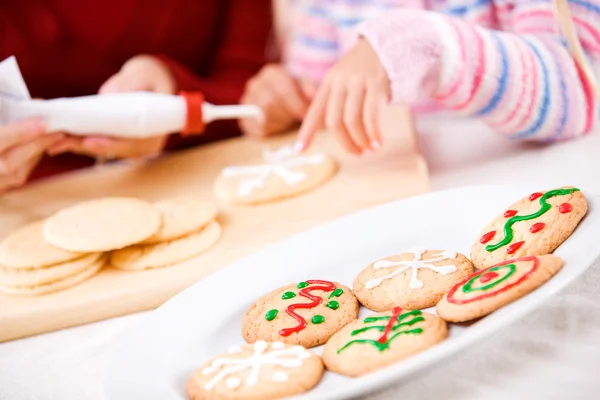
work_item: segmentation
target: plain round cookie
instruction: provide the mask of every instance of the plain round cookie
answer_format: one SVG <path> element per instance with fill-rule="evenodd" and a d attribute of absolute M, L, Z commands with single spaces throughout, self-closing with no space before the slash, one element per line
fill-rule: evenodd
<path fill-rule="evenodd" d="M 176 264 L 190 259 L 202 253 L 212 247 L 220 238 L 222 231 L 221 227 L 218 222 L 214 221 L 206 225 L 203 229 L 188 236 L 168 242 L 161 243 L 153 245 L 136 245 L 112 252 L 110 255 L 110 265 L 118 269 L 131 270 L 140 270 L 164 267 Z"/>
<path fill-rule="evenodd" d="M 485 316 L 522 297 L 544 284 L 562 268 L 563 262 L 559 257 L 552 255 L 530 256 L 506 261 L 477 272 L 453 287 L 442 299 L 437 305 L 436 309 L 437 315 L 449 322 L 464 322 Z"/>
<path fill-rule="evenodd" d="M 47 241 L 55 246 L 72 251 L 87 252 L 101 252 L 119 249 L 143 241 L 155 233 L 160 227 L 160 214 L 151 204 L 136 198 L 116 197 L 87 201 L 62 210 L 47 219 L 44 225 L 44 236 Z"/>
<path fill-rule="evenodd" d="M 216 218 L 218 212 L 216 206 L 188 197 L 178 197 L 162 200 L 153 204 L 156 209 L 157 209 L 161 216 L 161 224 L 159 230 L 149 238 L 139 244 L 156 244 L 180 238 L 200 229 Z"/>
<path fill-rule="evenodd" d="M 396 307 L 412 310 L 435 306 L 448 290 L 473 272 L 473 267 L 470 261 L 463 255 L 455 252 L 436 250 L 416 249 L 409 252 L 379 260 L 371 264 L 360 273 L 355 280 L 353 285 L 354 293 L 362 305 L 375 311 L 386 311 Z"/>
<path fill-rule="evenodd" d="M 0 244 L 0 265 L 6 268 L 17 269 L 26 269 L 49 266 L 70 261 L 81 257 L 86 253 L 74 252 L 62 249 L 52 245 L 45 240 L 43 234 L 43 228 L 45 221 L 41 220 L 28 224 L 14 231 L 3 240 Z"/>
<path fill-rule="evenodd" d="M 245 314 L 242 324 L 242 337 L 249 343 L 253 343 L 258 340 L 275 341 L 280 341 L 290 344 L 296 344 L 309 348 L 323 344 L 337 331 L 357 318 L 359 309 L 358 302 L 348 287 L 335 282 L 316 280 L 309 280 L 296 284 L 292 284 L 279 288 L 256 301 Z M 300 319 L 305 321 L 306 326 L 302 328 L 301 322 L 288 314 L 286 310 L 290 310 Z"/>
<path fill-rule="evenodd" d="M 301 194 L 314 189 L 324 183 L 334 175 L 337 169 L 337 164 L 330 156 L 323 154 L 302 155 L 292 156 L 296 160 L 308 160 L 305 164 L 299 163 L 289 167 L 284 166 L 283 174 L 278 174 L 272 167 L 271 172 L 265 170 L 270 164 L 259 164 L 244 166 L 236 166 L 225 168 L 216 180 L 214 188 L 216 196 L 223 201 L 234 204 L 244 204 L 249 205 L 280 200 Z M 292 183 L 287 183 L 281 176 L 284 175 L 290 178 Z M 263 176 L 267 177 L 261 182 Z M 248 171 L 247 174 L 240 171 Z"/>
<path fill-rule="evenodd" d="M 250 345 L 232 346 L 227 353 L 223 353 L 197 370 L 187 382 L 186 391 L 190 400 L 224 399 L 233 400 L 239 399 L 248 400 L 266 400 L 277 399 L 299 394 L 311 389 L 321 380 L 324 370 L 323 363 L 318 356 L 302 347 L 287 345 L 281 342 L 268 343 L 263 340 Z M 255 365 L 255 375 L 251 374 Z"/>
<path fill-rule="evenodd" d="M 67 289 L 77 285 L 93 276 L 104 266 L 107 257 L 101 257 L 100 259 L 83 270 L 64 279 L 45 284 L 32 286 L 4 286 L 0 285 L 0 292 L 11 295 L 24 296 L 36 296 L 43 295 Z"/>
<path fill-rule="evenodd" d="M 68 262 L 63 263 L 41 268 L 29 269 L 8 269 L 0 266 L 0 285 L 9 286 L 36 286 L 50 283 L 62 280 L 79 273 L 96 263 L 104 255 L 101 253 L 93 253 Z"/>
<path fill-rule="evenodd" d="M 471 259 L 476 268 L 481 269 L 514 258 L 526 256 L 550 254 L 570 236 L 586 213 L 588 206 L 584 195 L 578 188 L 565 187 L 559 189 L 551 190 L 544 193 L 540 192 L 533 193 L 513 204 L 501 213 L 482 230 L 471 250 Z"/>
<path fill-rule="evenodd" d="M 444 340 L 448 334 L 446 323 L 441 319 L 432 314 L 418 310 L 407 311 L 397 307 L 391 311 L 375 314 L 361 320 L 353 322 L 335 334 L 326 344 L 323 353 L 323 361 L 328 370 L 348 376 L 359 376 L 382 368 L 425 350 Z"/>

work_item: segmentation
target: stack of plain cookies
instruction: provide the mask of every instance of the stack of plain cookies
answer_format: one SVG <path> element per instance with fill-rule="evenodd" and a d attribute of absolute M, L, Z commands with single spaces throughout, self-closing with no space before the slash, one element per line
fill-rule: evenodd
<path fill-rule="evenodd" d="M 108 263 L 114 267 L 125 270 L 142 270 L 169 266 L 191 259 L 213 246 L 221 236 L 221 227 L 216 220 L 217 210 L 215 206 L 184 197 L 168 199 L 152 204 L 136 198 L 114 197 L 87 201 L 62 210 L 45 220 L 33 222 L 15 231 L 0 243 L 0 292 L 16 295 L 41 295 L 72 287 L 92 276 Z"/>

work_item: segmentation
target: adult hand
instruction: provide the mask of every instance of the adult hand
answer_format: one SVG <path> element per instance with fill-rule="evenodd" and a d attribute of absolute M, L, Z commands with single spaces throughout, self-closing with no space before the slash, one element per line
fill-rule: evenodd
<path fill-rule="evenodd" d="M 263 137 L 282 132 L 291 128 L 303 119 L 308 108 L 312 93 L 315 89 L 307 82 L 302 83 L 291 77 L 281 64 L 269 64 L 262 68 L 259 73 L 248 81 L 245 91 L 240 100 L 240 104 L 250 104 L 259 106 L 263 112 L 265 118 L 261 120 L 251 119 L 244 119 L 239 122 L 242 132 L 246 135 L 256 137 Z"/>
<path fill-rule="evenodd" d="M 362 38 L 353 49 L 344 56 L 331 68 L 317 92 L 304 120 L 298 136 L 299 146 L 304 149 L 309 146 L 316 132 L 324 126 L 335 134 L 344 148 L 350 152 L 360 154 L 366 149 L 376 149 L 380 147 L 382 142 L 380 123 L 382 113 L 390 98 L 390 83 L 385 69 L 369 43 Z"/>
<path fill-rule="evenodd" d="M 45 151 L 64 137 L 64 134 L 46 134 L 45 124 L 41 120 L 35 119 L 29 119 L 7 125 L 0 125 L 0 193 L 19 187 L 25 184 L 29 176 L 42 157 Z"/>
<path fill-rule="evenodd" d="M 167 139 L 167 134 L 161 136 L 139 139 L 121 139 L 103 136 L 97 136 L 77 137 L 71 136 L 58 143 L 49 150 L 49 154 L 53 155 L 69 151 L 76 153 L 104 159 L 121 158 L 139 158 L 154 155 L 161 152 Z M 147 91 L 170 94 L 176 93 L 176 82 L 167 66 L 154 56 L 141 55 L 132 58 L 124 64 L 120 71 L 108 79 L 99 89 L 99 94 L 140 91 Z"/>

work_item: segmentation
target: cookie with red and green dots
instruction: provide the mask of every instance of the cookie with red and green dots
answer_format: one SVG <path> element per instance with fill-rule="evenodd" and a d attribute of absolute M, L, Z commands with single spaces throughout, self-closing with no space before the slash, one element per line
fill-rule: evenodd
<path fill-rule="evenodd" d="M 242 336 L 249 343 L 255 343 L 258 339 L 272 342 L 279 341 L 289 344 L 301 345 L 307 348 L 313 347 L 323 344 L 337 331 L 357 318 L 359 306 L 356 298 L 348 287 L 335 282 L 320 280 L 309 280 L 285 286 L 274 291 L 264 296 L 254 303 L 246 313 L 242 323 Z"/>
<path fill-rule="evenodd" d="M 560 271 L 563 265 L 562 259 L 553 255 L 544 255 L 542 256 L 529 256 L 501 262 L 473 274 L 454 286 L 442 299 L 437 305 L 436 310 L 438 316 L 449 322 L 463 322 L 482 317 L 518 299 L 539 287 Z"/>
<path fill-rule="evenodd" d="M 542 192 L 533 193 L 515 203 L 506 209 L 482 230 L 471 250 L 471 260 L 476 267 L 480 269 L 514 258 L 529 256 L 550 254 L 570 236 L 586 213 L 588 208 L 586 199 L 580 189 L 572 187 L 564 187 L 558 189 Z"/>

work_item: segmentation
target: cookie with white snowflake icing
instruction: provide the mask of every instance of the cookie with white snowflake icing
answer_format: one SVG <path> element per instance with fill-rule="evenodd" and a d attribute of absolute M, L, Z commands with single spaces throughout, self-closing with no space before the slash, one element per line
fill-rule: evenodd
<path fill-rule="evenodd" d="M 482 230 L 471 250 L 471 259 L 474 265 L 480 269 L 514 258 L 528 256 L 550 254 L 571 235 L 587 211 L 587 203 L 584 194 L 577 188 L 565 187 L 549 191 L 533 193 L 515 203 L 502 212 Z"/>
<path fill-rule="evenodd" d="M 309 348 L 323 344 L 337 331 L 357 318 L 359 306 L 357 300 L 348 287 L 335 282 L 320 280 L 309 280 L 279 288 L 256 301 L 247 312 L 242 323 L 242 336 L 249 344 L 258 340 L 275 341 L 281 341 L 290 344 L 297 344 Z"/>
<path fill-rule="evenodd" d="M 473 267 L 469 260 L 463 255 L 455 252 L 444 250 L 428 250 L 421 248 L 416 248 L 409 252 L 379 260 L 371 264 L 358 275 L 354 282 L 354 292 L 361 304 L 370 309 L 377 311 L 386 311 L 396 307 L 412 310 L 434 306 L 450 288 L 473 272 Z"/>
<path fill-rule="evenodd" d="M 437 305 L 436 309 L 437 315 L 449 322 L 464 322 L 484 316 L 512 302 L 536 289 L 561 270 L 563 263 L 559 257 L 552 255 L 530 256 L 505 261 L 477 272 L 466 278 L 453 287 L 442 299 Z"/>
<path fill-rule="evenodd" d="M 418 310 L 409 311 L 396 307 L 390 311 L 372 315 L 348 325 L 333 336 L 325 346 L 323 354 L 323 361 L 328 370 L 350 376 L 359 376 L 387 366 L 427 349 L 445 339 L 448 334 L 446 323 L 441 319 L 432 314 Z"/>
<path fill-rule="evenodd" d="M 325 154 L 302 154 L 292 146 L 285 146 L 273 151 L 263 151 L 263 163 L 259 164 L 240 166 L 231 166 L 223 169 L 215 184 L 215 192 L 218 198 L 224 201 L 236 204 L 255 204 L 278 200 L 294 196 L 316 188 L 333 176 L 337 168 L 336 162 L 330 157 Z"/>
<path fill-rule="evenodd" d="M 237 346 L 232 346 L 229 351 L 215 358 L 196 371 L 187 383 L 186 389 L 188 396 L 191 400 L 215 399 L 229 399 L 262 400 L 277 399 L 298 394 L 311 389 L 319 382 L 323 375 L 324 369 L 321 359 L 315 354 L 301 346 L 293 345 L 287 345 L 281 342 L 267 342 L 260 340 L 251 345 Z"/>

